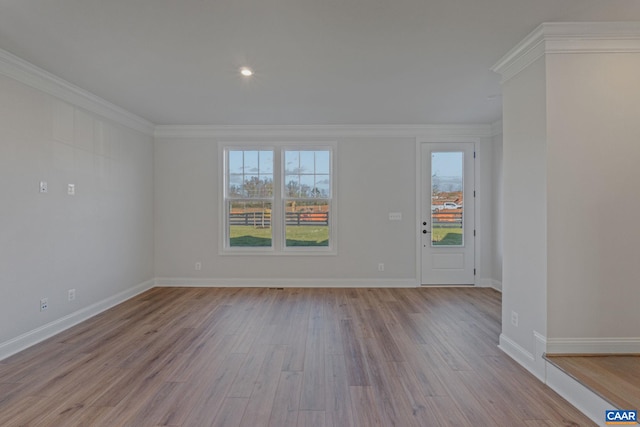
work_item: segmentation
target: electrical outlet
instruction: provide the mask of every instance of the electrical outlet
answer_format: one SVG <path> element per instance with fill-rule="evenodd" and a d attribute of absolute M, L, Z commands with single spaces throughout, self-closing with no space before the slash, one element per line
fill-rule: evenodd
<path fill-rule="evenodd" d="M 384 263 L 379 263 L 378 266 L 378 271 L 383 272 L 385 268 Z"/>
<path fill-rule="evenodd" d="M 69 289 L 68 292 L 68 301 L 74 301 L 76 297 L 76 289 Z"/>
<path fill-rule="evenodd" d="M 518 327 L 519 317 L 517 312 L 513 311 L 511 313 L 511 322 L 513 326 Z"/>
<path fill-rule="evenodd" d="M 72 195 L 71 196 L 75 195 L 75 185 L 73 184 L 68 184 L 68 195 Z"/>
<path fill-rule="evenodd" d="M 41 181 L 39 187 L 39 192 L 42 193 L 47 193 L 48 191 L 48 185 L 46 181 Z"/>
<path fill-rule="evenodd" d="M 40 301 L 40 311 L 46 311 L 48 308 L 48 298 L 41 298 Z"/>
<path fill-rule="evenodd" d="M 196 271 L 200 271 L 202 267 L 202 266 L 201 262 L 196 262 L 195 265 L 195 269 Z"/>

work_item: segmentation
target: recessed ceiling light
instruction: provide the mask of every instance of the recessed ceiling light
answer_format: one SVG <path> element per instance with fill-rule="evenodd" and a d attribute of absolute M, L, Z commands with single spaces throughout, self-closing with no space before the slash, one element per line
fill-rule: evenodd
<path fill-rule="evenodd" d="M 253 71 L 250 68 L 246 67 L 242 67 L 241 69 L 240 67 L 240 72 L 243 76 L 248 77 L 253 75 Z"/>

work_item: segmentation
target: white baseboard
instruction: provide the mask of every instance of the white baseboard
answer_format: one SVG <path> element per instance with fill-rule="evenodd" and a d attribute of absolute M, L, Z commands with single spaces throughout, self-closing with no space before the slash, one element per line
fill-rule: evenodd
<path fill-rule="evenodd" d="M 117 294 L 53 321 L 0 344 L 0 361 L 27 348 L 53 336 L 77 324 L 98 314 L 143 292 L 154 287 L 154 280 L 149 280 Z"/>
<path fill-rule="evenodd" d="M 486 278 L 480 278 L 477 284 L 478 287 L 489 287 L 494 289 L 500 292 L 502 292 L 502 282 L 498 281 L 494 279 Z"/>
<path fill-rule="evenodd" d="M 640 337 L 622 338 L 611 337 L 613 338 L 552 338 L 547 341 L 547 354 L 640 354 Z"/>
<path fill-rule="evenodd" d="M 295 279 L 287 278 L 279 279 L 249 278 L 245 279 L 229 278 L 164 278 L 156 278 L 155 283 L 157 287 L 299 287 L 322 288 L 414 288 L 419 286 L 417 279 Z"/>
<path fill-rule="evenodd" d="M 535 376 L 541 381 L 545 382 L 545 374 L 543 361 L 540 361 L 541 355 L 537 357 L 508 337 L 504 333 L 500 335 L 498 347 L 509 356 Z M 540 351 L 536 341 L 536 354 Z"/>
<path fill-rule="evenodd" d="M 560 369 L 544 358 L 545 351 L 550 354 L 550 340 L 534 330 L 534 353 L 530 352 L 505 335 L 501 333 L 499 348 L 518 363 L 551 388 L 597 424 L 605 426 L 604 414 L 606 409 L 616 409 L 613 405 Z"/>
<path fill-rule="evenodd" d="M 547 379 L 546 384 L 588 417 L 600 426 L 605 426 L 605 410 L 617 409 L 613 405 L 560 369 L 551 363 L 546 361 L 547 366 L 546 370 L 547 374 Z M 619 408 L 622 409 L 636 409 L 634 408 Z"/>
<path fill-rule="evenodd" d="M 545 336 L 536 331 L 533 331 L 534 341 L 534 368 L 535 374 L 542 381 L 546 381 L 546 363 L 545 354 L 547 350 L 547 340 Z"/>

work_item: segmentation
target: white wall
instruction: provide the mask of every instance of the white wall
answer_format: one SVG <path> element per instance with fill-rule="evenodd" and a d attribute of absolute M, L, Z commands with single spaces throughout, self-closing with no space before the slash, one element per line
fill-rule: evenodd
<path fill-rule="evenodd" d="M 640 349 L 640 293 L 638 289 L 638 248 L 640 229 L 636 221 L 640 203 L 640 170 L 636 167 L 640 154 L 640 120 L 640 22 L 583 23 L 543 23 L 492 67 L 503 76 L 503 242 L 503 331 L 499 344 L 507 353 L 597 422 L 606 403 L 590 390 L 562 373 L 544 360 L 543 353 L 638 353 Z M 511 325 L 511 313 L 524 307 L 527 318 L 524 324 L 521 310 L 519 327 Z"/>
<path fill-rule="evenodd" d="M 200 135 L 196 136 L 158 136 L 155 143 L 155 269 L 159 285 L 191 285 L 214 286 L 239 285 L 304 286 L 417 286 L 416 206 L 416 141 L 418 137 L 362 136 L 343 136 L 320 138 L 310 132 L 309 136 L 279 138 L 278 141 L 336 141 L 337 147 L 338 254 L 334 256 L 267 256 L 223 255 L 219 253 L 219 225 L 221 210 L 218 204 L 219 179 L 218 140 L 229 142 L 235 138 Z M 490 137 L 480 141 L 481 148 L 477 164 L 481 206 L 477 210 L 480 216 L 476 224 L 481 238 L 479 246 L 478 276 L 485 283 L 493 284 L 492 269 L 493 263 L 492 215 L 493 209 L 491 179 L 492 148 Z M 253 137 L 241 140 L 250 143 L 268 142 L 272 137 Z M 388 221 L 389 212 L 402 212 L 402 221 Z M 378 272 L 378 263 L 385 263 L 385 272 Z M 195 271 L 195 262 L 202 262 L 202 270 Z M 186 134 L 195 130 L 185 126 Z M 456 139 L 450 135 L 445 140 Z"/>
<path fill-rule="evenodd" d="M 503 290 L 502 311 L 503 327 L 501 339 L 501 346 L 517 346 L 532 357 L 536 354 L 534 332 L 546 335 L 547 275 L 547 220 L 546 108 L 545 62 L 543 57 L 503 84 L 503 130 L 504 134 L 503 153 L 503 234 Z M 512 311 L 518 314 L 518 327 L 510 323 Z"/>
<path fill-rule="evenodd" d="M 637 216 L 640 211 L 640 85 L 640 53 L 591 53 L 575 55 L 548 55 L 548 132 L 549 136 L 548 171 L 548 338 L 570 350 L 572 340 L 610 341 L 609 351 L 623 350 L 625 339 L 635 339 L 636 351 L 640 342 L 640 306 L 639 257 L 640 227 Z M 607 348 L 577 346 L 576 351 L 597 352 Z"/>
<path fill-rule="evenodd" d="M 75 319 L 73 314 L 113 297 L 153 278 L 153 137 L 120 126 L 0 74 L 0 180 L 0 225 L 0 358 L 57 330 L 52 324 Z M 42 297 L 49 297 L 49 309 L 41 313 L 39 302 Z M 67 289 L 76 288 L 76 301 L 67 302 Z M 43 180 L 48 182 L 48 194 L 39 194 L 39 183 Z M 75 184 L 76 196 L 66 195 L 69 182 Z"/>
<path fill-rule="evenodd" d="M 636 219 L 640 204 L 639 185 L 640 131 L 640 22 L 614 22 L 610 23 L 543 23 L 493 67 L 503 75 L 504 120 L 504 185 L 503 334 L 501 338 L 513 351 L 529 357 L 529 364 L 537 363 L 540 353 L 634 353 L 640 351 L 640 316 L 637 311 L 640 301 L 637 280 L 639 228 Z M 524 324 L 521 311 L 519 327 L 512 326 L 510 315 L 524 308 L 527 316 Z"/>
<path fill-rule="evenodd" d="M 218 165 L 218 146 L 216 138 L 186 139 L 159 138 L 155 147 L 156 275 L 160 278 L 179 278 L 179 283 L 195 283 L 185 279 L 200 279 L 216 285 L 266 283 L 264 279 L 283 279 L 282 285 L 309 285 L 322 284 L 342 286 L 383 285 L 415 286 L 416 247 L 415 242 L 415 138 L 337 138 L 337 154 L 338 256 L 262 256 L 220 255 L 218 244 L 221 209 L 218 205 L 219 178 Z M 388 221 L 388 212 L 402 212 L 402 221 Z M 202 262 L 202 271 L 195 271 L 194 262 Z M 378 262 L 386 264 L 384 273 L 377 270 Z"/>

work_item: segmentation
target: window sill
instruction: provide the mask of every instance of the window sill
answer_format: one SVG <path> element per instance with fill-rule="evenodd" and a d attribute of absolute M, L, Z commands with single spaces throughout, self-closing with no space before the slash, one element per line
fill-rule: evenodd
<path fill-rule="evenodd" d="M 218 252 L 220 256 L 295 256 L 337 256 L 338 254 L 337 250 L 333 249 L 317 250 L 319 249 L 291 250 L 292 249 L 279 251 L 271 250 L 236 249 L 236 250 L 224 249 Z"/>

